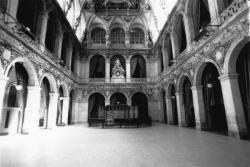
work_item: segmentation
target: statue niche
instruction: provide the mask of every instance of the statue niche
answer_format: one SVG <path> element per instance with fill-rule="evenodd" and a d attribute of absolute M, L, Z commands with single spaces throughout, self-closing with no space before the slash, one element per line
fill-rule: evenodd
<path fill-rule="evenodd" d="M 115 81 L 124 81 L 125 79 L 125 71 L 122 66 L 119 59 L 115 59 L 117 60 L 114 62 L 114 67 L 112 69 L 112 80 Z"/>

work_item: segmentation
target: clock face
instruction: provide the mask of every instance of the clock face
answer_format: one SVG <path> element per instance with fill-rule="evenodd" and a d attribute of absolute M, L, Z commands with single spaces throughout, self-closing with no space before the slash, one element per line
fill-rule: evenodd
<path fill-rule="evenodd" d="M 120 72 L 116 72 L 116 75 L 119 76 L 120 76 Z"/>

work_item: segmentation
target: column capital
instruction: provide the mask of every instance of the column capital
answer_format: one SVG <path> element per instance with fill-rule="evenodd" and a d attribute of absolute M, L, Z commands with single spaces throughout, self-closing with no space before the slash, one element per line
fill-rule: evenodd
<path fill-rule="evenodd" d="M 224 74 L 218 77 L 219 80 L 221 81 L 233 79 L 238 79 L 239 74 L 235 73 L 236 74 Z"/>
<path fill-rule="evenodd" d="M 203 87 L 203 85 L 194 85 L 196 86 L 192 86 L 191 89 L 194 90 L 201 90 Z"/>
<path fill-rule="evenodd" d="M 38 86 L 29 86 L 27 87 L 28 91 L 40 91 L 42 89 Z"/>
<path fill-rule="evenodd" d="M 49 96 L 56 97 L 60 96 L 59 95 L 58 93 L 49 93 Z"/>
<path fill-rule="evenodd" d="M 177 96 L 179 96 L 183 95 L 183 91 L 178 91 L 174 94 Z"/>
<path fill-rule="evenodd" d="M 62 101 L 66 100 L 70 100 L 70 98 L 68 97 L 60 97 L 60 100 L 64 100 Z"/>

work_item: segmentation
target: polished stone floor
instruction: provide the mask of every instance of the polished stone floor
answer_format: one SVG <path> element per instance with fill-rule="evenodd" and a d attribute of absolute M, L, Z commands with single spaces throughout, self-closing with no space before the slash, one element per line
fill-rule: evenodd
<path fill-rule="evenodd" d="M 151 127 L 136 129 L 107 129 L 89 128 L 83 125 L 78 125 L 66 127 L 61 127 L 51 130 L 41 130 L 35 134 L 7 136 L 0 136 L 0 167 L 250 167 L 250 141 L 241 140 L 231 137 L 185 128 L 167 125 L 156 124 Z"/>

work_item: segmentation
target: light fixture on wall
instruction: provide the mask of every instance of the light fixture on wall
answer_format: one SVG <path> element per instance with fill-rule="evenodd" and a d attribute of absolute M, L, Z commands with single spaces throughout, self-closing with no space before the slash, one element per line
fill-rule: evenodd
<path fill-rule="evenodd" d="M 174 94 L 173 96 L 171 96 L 172 99 L 176 99 L 175 98 Z"/>
<path fill-rule="evenodd" d="M 214 85 L 212 83 L 208 83 L 207 86 L 207 88 L 211 88 L 209 89 L 213 88 Z"/>

